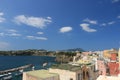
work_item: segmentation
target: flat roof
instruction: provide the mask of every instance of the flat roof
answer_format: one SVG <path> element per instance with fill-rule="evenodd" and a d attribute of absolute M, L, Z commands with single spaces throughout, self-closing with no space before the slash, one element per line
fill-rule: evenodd
<path fill-rule="evenodd" d="M 50 67 L 53 69 L 58 69 L 69 70 L 75 72 L 79 70 L 81 70 L 81 66 L 76 66 L 68 64 L 55 64 Z"/>
<path fill-rule="evenodd" d="M 47 70 L 34 70 L 36 71 L 32 71 L 26 72 L 27 74 L 33 76 L 33 77 L 42 78 L 44 79 L 45 78 L 56 76 L 57 76 L 59 75 L 55 73 L 51 73 Z"/>

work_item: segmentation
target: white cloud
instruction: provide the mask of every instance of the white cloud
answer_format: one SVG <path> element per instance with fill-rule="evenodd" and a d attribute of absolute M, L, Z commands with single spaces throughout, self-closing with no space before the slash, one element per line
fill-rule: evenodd
<path fill-rule="evenodd" d="M 21 34 L 15 33 L 11 33 L 9 34 L 5 34 L 12 37 L 17 37 L 21 36 Z"/>
<path fill-rule="evenodd" d="M 5 14 L 2 12 L 0 12 L 0 16 L 3 16 Z"/>
<path fill-rule="evenodd" d="M 6 30 L 8 32 L 6 33 L 5 34 L 5 35 L 13 37 L 18 37 L 22 35 L 16 32 L 18 32 L 18 31 L 14 29 L 10 29 Z"/>
<path fill-rule="evenodd" d="M 120 0 L 112 0 L 112 3 L 115 3 L 120 1 Z"/>
<path fill-rule="evenodd" d="M 100 26 L 108 26 L 116 23 L 116 21 L 110 21 L 112 22 L 108 22 L 100 24 Z"/>
<path fill-rule="evenodd" d="M 4 37 L 2 36 L 6 35 L 2 32 L 0 34 L 0 36 Z"/>
<path fill-rule="evenodd" d="M 27 39 L 34 40 L 47 40 L 47 38 L 46 37 L 42 37 L 32 36 L 26 36 Z"/>
<path fill-rule="evenodd" d="M 97 24 L 97 21 L 95 20 L 91 20 L 87 18 L 82 21 L 87 22 L 91 24 Z"/>
<path fill-rule="evenodd" d="M 46 18 L 51 20 L 52 18 L 48 16 L 48 17 Z"/>
<path fill-rule="evenodd" d="M 27 39 L 34 40 L 36 38 L 33 36 L 26 36 Z"/>
<path fill-rule="evenodd" d="M 96 32 L 97 30 L 96 29 L 92 29 L 89 27 L 90 25 L 91 24 L 83 23 L 81 24 L 80 25 L 84 31 L 89 32 Z"/>
<path fill-rule="evenodd" d="M 115 21 L 110 21 L 112 22 L 108 22 L 108 25 L 111 25 L 115 23 Z"/>
<path fill-rule="evenodd" d="M 41 40 L 47 40 L 47 38 L 45 37 L 36 37 L 36 39 Z"/>
<path fill-rule="evenodd" d="M 33 16 L 29 17 L 28 17 L 24 15 L 18 15 L 20 16 L 16 16 L 14 19 L 15 22 L 19 24 L 24 24 L 34 27 L 43 29 L 43 28 L 47 26 L 47 24 L 51 23 L 52 22 L 52 18 L 50 17 L 45 18 L 39 17 L 31 17 Z"/>
<path fill-rule="evenodd" d="M 66 27 L 62 27 L 60 30 L 61 33 L 64 33 L 72 31 L 72 27 L 68 27 L 70 26 Z"/>
<path fill-rule="evenodd" d="M 120 19 L 120 16 L 116 17 Z"/>
<path fill-rule="evenodd" d="M 5 18 L 1 17 L 5 14 L 2 12 L 0 12 L 0 23 L 5 21 Z"/>
<path fill-rule="evenodd" d="M 7 31 L 11 33 L 14 33 L 19 32 L 17 30 L 13 29 L 8 29 Z"/>
<path fill-rule="evenodd" d="M 103 23 L 99 26 L 106 26 L 108 24 L 105 23 Z"/>
<path fill-rule="evenodd" d="M 14 37 L 18 37 L 22 35 L 16 32 L 18 32 L 18 31 L 14 29 L 9 29 L 5 30 L 5 31 L 0 33 L 0 35 L 1 37 L 6 36 Z"/>
<path fill-rule="evenodd" d="M 11 45 L 9 43 L 5 42 L 0 42 L 0 50 L 8 49 L 7 48 Z"/>
<path fill-rule="evenodd" d="M 41 32 L 37 32 L 37 34 L 41 34 L 40 35 L 45 33 Z"/>

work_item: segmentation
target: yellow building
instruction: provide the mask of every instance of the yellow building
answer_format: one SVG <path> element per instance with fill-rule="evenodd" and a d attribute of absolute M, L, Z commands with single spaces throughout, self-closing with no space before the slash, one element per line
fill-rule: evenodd
<path fill-rule="evenodd" d="M 108 50 L 104 50 L 103 52 L 103 56 L 107 58 L 110 58 L 111 57 L 111 53 L 117 53 L 119 52 L 115 49 L 110 49 Z"/>

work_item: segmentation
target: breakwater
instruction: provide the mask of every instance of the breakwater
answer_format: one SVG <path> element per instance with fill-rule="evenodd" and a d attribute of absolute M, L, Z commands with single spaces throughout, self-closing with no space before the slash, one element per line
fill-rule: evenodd
<path fill-rule="evenodd" d="M 0 74 L 5 74 L 6 73 L 13 72 L 26 69 L 26 68 L 33 67 L 33 65 L 31 64 L 27 64 L 29 65 L 26 65 L 19 67 L 6 70 L 0 71 Z"/>

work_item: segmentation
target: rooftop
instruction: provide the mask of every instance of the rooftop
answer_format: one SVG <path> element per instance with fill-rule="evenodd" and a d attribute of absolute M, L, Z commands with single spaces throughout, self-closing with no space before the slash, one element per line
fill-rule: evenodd
<path fill-rule="evenodd" d="M 45 78 L 56 76 L 58 76 L 58 74 L 54 73 L 49 73 L 49 71 L 47 70 L 37 70 L 35 71 L 31 71 L 27 72 L 27 74 L 32 76 L 35 77 L 44 79 Z"/>
<path fill-rule="evenodd" d="M 80 66 L 76 66 L 68 64 L 55 64 L 50 67 L 54 69 L 58 69 L 69 70 L 74 72 L 80 70 L 81 70 L 81 66 L 79 65 Z"/>

